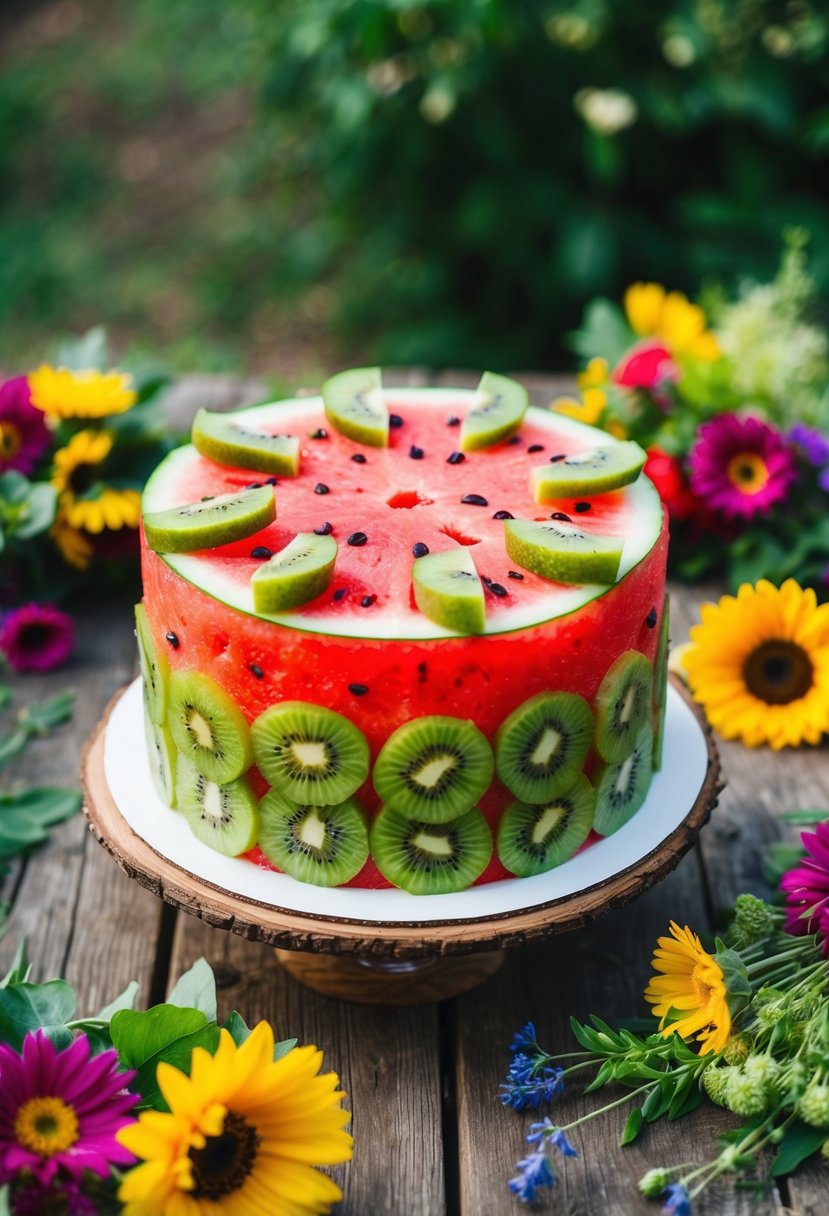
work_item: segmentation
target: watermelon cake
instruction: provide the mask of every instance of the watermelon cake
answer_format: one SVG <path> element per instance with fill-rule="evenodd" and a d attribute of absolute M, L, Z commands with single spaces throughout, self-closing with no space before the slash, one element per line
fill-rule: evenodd
<path fill-rule="evenodd" d="M 657 491 L 641 471 L 645 455 L 638 446 L 528 404 L 525 390 L 514 381 L 487 373 L 477 389 L 384 387 L 379 369 L 357 369 L 331 378 L 320 396 L 281 401 L 222 415 L 198 411 L 190 443 L 167 456 L 150 477 L 143 496 L 142 557 L 143 599 L 136 609 L 150 764 L 162 802 L 184 814 L 195 837 L 222 852 L 321 886 L 399 887 L 416 894 L 446 893 L 487 881 L 528 877 L 560 865 L 597 837 L 612 834 L 641 807 L 660 759 L 666 676 L 667 608 L 664 596 L 667 531 Z"/>

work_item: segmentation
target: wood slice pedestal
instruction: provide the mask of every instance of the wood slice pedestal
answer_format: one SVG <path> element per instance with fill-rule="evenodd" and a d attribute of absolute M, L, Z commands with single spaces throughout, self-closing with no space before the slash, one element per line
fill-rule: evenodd
<path fill-rule="evenodd" d="M 228 864 L 233 886 L 246 862 L 219 858 L 187 834 L 185 847 L 170 842 L 187 823 L 159 802 L 152 788 L 143 736 L 140 688 L 134 685 L 113 699 L 87 745 L 81 766 L 86 810 L 91 830 L 127 874 L 162 899 L 214 925 L 275 947 L 282 966 L 300 982 L 322 993 L 355 1002 L 400 1005 L 449 999 L 485 981 L 502 965 L 504 949 L 579 927 L 632 900 L 669 873 L 691 846 L 715 806 L 721 787 L 718 754 L 702 713 L 679 683 L 674 682 L 669 701 L 664 767 L 648 795 L 671 809 L 667 835 L 616 869 L 611 857 L 623 854 L 623 836 L 631 824 L 558 868 L 555 881 L 575 862 L 589 875 L 576 891 L 522 907 L 539 888 L 536 879 L 516 880 L 475 888 L 430 904 L 396 892 L 348 892 L 357 915 L 342 916 L 331 912 L 332 896 L 325 889 L 304 887 L 276 874 L 257 882 L 276 880 L 273 891 L 287 900 L 301 887 L 302 908 L 283 906 L 233 890 L 193 870 L 201 868 L 216 877 L 215 866 Z M 107 775 L 107 747 L 116 735 L 128 773 L 117 784 L 117 798 Z M 407 910 L 408 919 L 377 919 L 377 897 L 391 895 Z M 696 752 L 692 779 L 680 771 L 687 748 Z M 605 859 L 595 864 L 596 881 L 589 881 L 594 857 Z M 672 758 L 677 764 L 677 777 L 671 776 Z"/>

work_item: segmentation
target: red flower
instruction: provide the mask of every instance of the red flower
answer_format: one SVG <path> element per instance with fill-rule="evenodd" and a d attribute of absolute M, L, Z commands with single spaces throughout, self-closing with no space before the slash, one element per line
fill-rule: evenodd
<path fill-rule="evenodd" d="M 678 522 L 684 521 L 696 515 L 704 508 L 704 504 L 694 495 L 690 488 L 680 459 L 667 453 L 658 447 L 647 448 L 647 459 L 644 469 L 645 474 L 652 480 L 668 510 L 670 518 Z"/>
<path fill-rule="evenodd" d="M 653 393 L 658 404 L 663 408 L 667 407 L 668 401 L 659 394 L 658 390 L 667 382 L 676 382 L 679 378 L 679 370 L 668 349 L 662 342 L 651 340 L 636 345 L 624 356 L 612 373 L 612 379 L 618 385 L 630 388 L 640 388 Z"/>

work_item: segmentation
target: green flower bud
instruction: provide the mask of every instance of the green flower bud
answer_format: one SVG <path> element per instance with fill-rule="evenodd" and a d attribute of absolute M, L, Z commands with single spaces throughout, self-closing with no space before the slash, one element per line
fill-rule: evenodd
<path fill-rule="evenodd" d="M 771 1097 L 776 1091 L 780 1073 L 780 1065 L 771 1055 L 748 1055 L 743 1064 L 743 1071 L 746 1076 L 762 1085 L 766 1094 Z"/>
<path fill-rule="evenodd" d="M 737 1070 L 732 1067 L 720 1067 L 713 1065 L 706 1068 L 702 1074 L 702 1083 L 706 1093 L 712 1101 L 721 1106 L 725 1104 L 724 1097 L 726 1085 L 731 1074 Z"/>
<path fill-rule="evenodd" d="M 718 1162 L 721 1168 L 725 1171 L 735 1171 L 741 1168 L 741 1155 L 736 1146 L 730 1145 L 723 1150 L 719 1155 Z"/>
<path fill-rule="evenodd" d="M 816 1128 L 829 1127 L 829 1085 L 822 1083 L 811 1083 L 804 1091 L 797 1103 L 797 1110 L 803 1121 Z"/>
<path fill-rule="evenodd" d="M 829 1139 L 827 1139 L 823 1144 L 821 1148 L 821 1156 L 826 1159 L 829 1159 Z"/>
<path fill-rule="evenodd" d="M 768 935 L 774 929 L 774 917 L 771 909 L 765 902 L 750 894 L 741 894 L 735 902 L 735 910 L 733 926 L 736 933 L 743 945 L 750 945 Z"/>
<path fill-rule="evenodd" d="M 726 1084 L 724 1094 L 724 1103 L 727 1108 L 736 1114 L 747 1117 L 762 1113 L 766 1109 L 767 1099 L 763 1084 L 755 1079 L 746 1075 L 741 1069 L 733 1068 Z"/>
<path fill-rule="evenodd" d="M 638 1187 L 643 1196 L 653 1199 L 658 1198 L 670 1183 L 670 1172 L 664 1168 L 655 1168 L 650 1170 L 639 1180 Z"/>
<path fill-rule="evenodd" d="M 740 1065 L 748 1056 L 751 1049 L 751 1041 L 748 1035 L 742 1033 L 732 1037 L 726 1045 L 724 1052 L 724 1057 L 728 1065 Z"/>
<path fill-rule="evenodd" d="M 771 1028 L 777 1024 L 786 1014 L 786 1010 L 782 1001 L 774 1000 L 758 1007 L 756 1013 L 758 1023 L 765 1028 Z"/>

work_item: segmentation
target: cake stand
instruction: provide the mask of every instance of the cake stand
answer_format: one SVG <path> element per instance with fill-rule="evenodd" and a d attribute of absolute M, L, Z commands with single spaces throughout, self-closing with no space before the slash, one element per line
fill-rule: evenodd
<path fill-rule="evenodd" d="M 630 902 L 670 872 L 693 844 L 722 790 L 717 750 L 702 714 L 682 685 L 672 677 L 668 692 L 663 768 L 654 778 L 644 807 L 613 836 L 597 842 L 551 872 L 527 879 L 509 879 L 442 896 L 413 896 L 400 890 L 328 889 L 303 884 L 240 859 L 223 857 L 194 838 L 184 818 L 161 803 L 152 782 L 144 740 L 141 684 L 137 679 L 113 699 L 87 745 L 82 762 L 85 809 L 92 832 L 126 873 L 164 900 L 214 925 L 275 947 L 282 966 L 304 984 L 329 995 L 367 1003 L 406 1004 L 450 998 L 479 984 L 501 966 L 504 949 L 582 926 L 606 912 Z"/>

